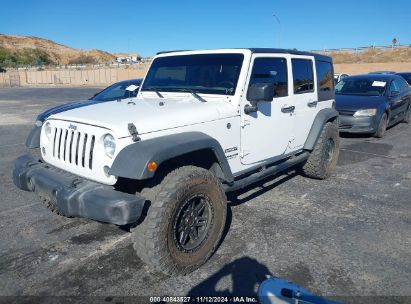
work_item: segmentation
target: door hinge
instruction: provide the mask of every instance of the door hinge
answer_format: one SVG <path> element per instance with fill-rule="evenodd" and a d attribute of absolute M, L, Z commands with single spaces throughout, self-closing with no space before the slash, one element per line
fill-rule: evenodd
<path fill-rule="evenodd" d="M 250 154 L 250 150 L 246 149 L 242 149 L 241 152 L 240 157 L 243 158 L 248 155 Z"/>
<path fill-rule="evenodd" d="M 241 121 L 240 127 L 241 126 L 243 128 L 246 126 L 250 125 L 250 120 L 243 118 Z"/>

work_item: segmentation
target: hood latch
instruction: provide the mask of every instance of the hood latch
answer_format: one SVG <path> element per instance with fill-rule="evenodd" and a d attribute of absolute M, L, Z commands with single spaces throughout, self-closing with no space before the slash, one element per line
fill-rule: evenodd
<path fill-rule="evenodd" d="M 130 134 L 131 135 L 134 142 L 137 142 L 141 140 L 142 139 L 138 136 L 138 132 L 135 125 L 133 123 L 129 123 L 128 125 L 128 129 Z"/>

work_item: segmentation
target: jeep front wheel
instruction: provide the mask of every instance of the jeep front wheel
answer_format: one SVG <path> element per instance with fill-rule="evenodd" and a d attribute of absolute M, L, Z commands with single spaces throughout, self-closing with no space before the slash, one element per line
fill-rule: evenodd
<path fill-rule="evenodd" d="M 318 140 L 314 148 L 305 164 L 304 163 L 303 170 L 304 174 L 312 178 L 320 179 L 324 179 L 328 178 L 335 169 L 337 164 L 339 153 L 340 140 L 338 126 L 337 122 L 329 122 L 326 123 Z"/>
<path fill-rule="evenodd" d="M 221 185 L 217 178 L 207 170 L 191 166 L 184 166 L 169 173 L 160 184 L 151 189 L 150 194 L 151 205 L 143 222 L 132 230 L 134 248 L 140 259 L 148 265 L 151 271 L 169 274 L 186 274 L 196 269 L 208 260 L 217 247 L 221 238 L 226 220 L 226 197 Z"/>

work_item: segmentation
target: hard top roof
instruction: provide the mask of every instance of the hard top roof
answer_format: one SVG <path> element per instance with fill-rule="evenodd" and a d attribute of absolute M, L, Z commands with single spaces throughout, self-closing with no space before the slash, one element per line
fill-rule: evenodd
<path fill-rule="evenodd" d="M 332 62 L 332 58 L 331 57 L 315 53 L 308 52 L 295 50 L 288 49 L 266 48 L 235 48 L 235 50 L 249 50 L 253 53 L 275 53 L 288 54 L 297 55 L 314 56 L 314 57 L 319 60 Z M 177 50 L 173 51 L 168 51 L 158 52 L 157 55 L 170 53 L 181 52 L 190 51 L 188 50 Z M 210 49 L 212 50 L 207 50 L 211 52 L 214 50 Z"/>

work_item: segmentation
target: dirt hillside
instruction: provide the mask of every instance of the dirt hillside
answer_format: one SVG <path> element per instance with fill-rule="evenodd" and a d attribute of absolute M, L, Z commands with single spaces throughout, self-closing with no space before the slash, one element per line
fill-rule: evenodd
<path fill-rule="evenodd" d="M 57 43 L 53 41 L 41 38 L 29 36 L 21 36 L 0 34 L 0 48 L 16 55 L 23 54 L 31 51 L 35 51 L 47 54 L 51 61 L 56 64 L 67 64 L 71 61 L 81 58 L 87 57 L 91 61 L 98 63 L 111 61 L 115 59 L 115 55 L 99 50 L 82 50 L 76 49 Z"/>

